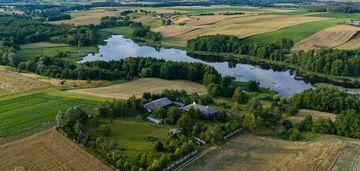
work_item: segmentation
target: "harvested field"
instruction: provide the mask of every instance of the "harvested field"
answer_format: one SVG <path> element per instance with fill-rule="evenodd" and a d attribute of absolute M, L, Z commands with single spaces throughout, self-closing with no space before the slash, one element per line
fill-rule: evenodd
<path fill-rule="evenodd" d="M 174 42 L 171 40 L 176 38 L 177 44 L 185 45 L 187 40 L 198 36 L 205 35 L 213 35 L 218 34 L 235 35 L 244 38 L 250 36 L 263 33 L 270 32 L 283 28 L 304 23 L 316 21 L 326 20 L 326 18 L 316 17 L 301 15 L 288 16 L 282 15 L 253 15 L 251 16 L 245 16 L 225 19 L 214 24 L 208 25 L 205 27 L 200 29 L 196 29 L 177 36 L 165 39 L 165 43 Z M 166 32 L 164 29 L 160 32 Z"/>
<path fill-rule="evenodd" d="M 358 33 L 345 43 L 341 45 L 336 47 L 338 49 L 348 50 L 353 49 L 358 49 L 360 46 L 360 34 L 358 31 Z"/>
<path fill-rule="evenodd" d="M 33 78 L 25 76 L 15 71 L 16 70 L 9 67 L 1 66 L 0 67 L 0 73 L 1 77 L 0 82 L 0 96 L 3 96 L 27 91 L 35 89 L 46 88 L 44 87 L 49 87 L 49 84 Z"/>
<path fill-rule="evenodd" d="M 340 156 L 337 161 L 335 165 L 332 169 L 332 171 L 344 170 L 349 171 L 356 171 L 360 170 L 360 145 L 357 143 L 355 143 L 349 142 Z"/>
<path fill-rule="evenodd" d="M 201 84 L 189 81 L 181 80 L 166 80 L 155 78 L 143 78 L 119 84 L 103 87 L 87 89 L 82 89 L 70 90 L 70 92 L 80 93 L 85 94 L 98 96 L 105 97 L 118 98 L 122 98 L 126 99 L 134 95 L 138 97 L 142 96 L 144 92 L 158 93 L 166 89 L 174 89 L 179 90 L 184 89 L 189 93 L 196 92 L 200 94 L 206 93 L 206 87 Z"/>
<path fill-rule="evenodd" d="M 165 38 L 178 36 L 194 30 L 203 28 L 205 26 L 186 26 L 172 25 L 170 26 L 164 26 L 153 29 L 152 31 L 157 32 L 161 32 L 162 36 Z"/>
<path fill-rule="evenodd" d="M 323 136 L 309 142 L 294 142 L 271 138 L 251 135 L 242 135 L 234 138 L 229 141 L 215 150 L 204 156 L 199 160 L 183 170 L 235 170 L 285 170 L 300 171 L 305 170 L 309 171 L 328 170 L 332 169 L 337 160 L 343 153 L 349 143 L 335 136 Z M 357 161 L 352 159 L 349 163 Z"/>
<path fill-rule="evenodd" d="M 293 123 L 297 123 L 301 121 L 306 115 L 311 115 L 313 119 L 324 118 L 324 119 L 328 119 L 328 118 L 332 120 L 333 121 L 335 121 L 336 117 L 336 114 L 332 113 L 323 112 L 311 110 L 305 109 L 300 109 L 298 113 L 294 116 L 293 115 L 290 119 Z"/>
<path fill-rule="evenodd" d="M 325 48 L 335 48 L 344 44 L 353 38 L 360 30 L 360 28 L 358 27 L 347 25 L 339 25 L 322 30 L 307 38 L 297 43 L 293 48 L 294 51 L 306 50 L 305 51 L 312 49 Z"/>
<path fill-rule="evenodd" d="M 0 170 L 17 170 L 17 169 L 38 171 L 47 170 L 91 170 L 95 171 L 99 170 L 106 171 L 106 170 L 111 171 L 112 169 L 100 161 L 76 144 L 68 139 L 60 133 L 54 130 L 50 130 L 13 142 L 0 146 L 1 155 L 0 156 Z"/>
<path fill-rule="evenodd" d="M 119 15 L 119 11 L 112 11 L 104 9 L 93 9 L 95 10 L 77 11 L 71 12 L 70 14 L 72 18 L 71 20 L 64 20 L 52 22 L 50 23 L 59 24 L 66 24 L 83 25 L 95 24 L 94 25 L 100 24 L 100 20 L 102 17 L 109 16 L 115 16 Z"/>
<path fill-rule="evenodd" d="M 245 14 L 243 15 L 220 15 L 202 16 L 185 16 L 178 19 L 174 21 L 174 24 L 179 25 L 192 26 L 196 26 L 209 25 L 214 24 L 220 21 L 231 18 L 246 16 Z"/>

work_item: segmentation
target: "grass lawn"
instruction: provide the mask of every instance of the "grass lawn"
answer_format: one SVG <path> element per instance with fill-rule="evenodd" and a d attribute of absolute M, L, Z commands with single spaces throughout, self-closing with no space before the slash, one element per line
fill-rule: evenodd
<path fill-rule="evenodd" d="M 7 96 L 0 99 L 0 139 L 6 137 L 28 131 L 40 127 L 45 124 L 54 124 L 54 119 L 58 111 L 64 111 L 73 106 L 78 105 L 85 110 L 89 110 L 95 108 L 99 102 L 104 99 L 100 98 L 82 95 L 66 93 L 52 88 L 49 89 L 33 91 L 12 96 Z"/>
<path fill-rule="evenodd" d="M 305 38 L 310 36 L 315 33 L 323 29 L 340 24 L 344 24 L 342 23 L 347 20 L 343 18 L 339 18 L 335 19 L 331 19 L 319 21 L 316 21 L 302 24 L 291 26 L 275 31 L 257 35 L 249 37 L 250 38 L 244 39 L 248 41 L 261 42 L 274 42 L 274 41 L 282 38 L 286 38 L 291 39 L 295 42 L 297 42 Z"/>
<path fill-rule="evenodd" d="M 147 136 L 151 136 L 155 137 L 159 140 L 163 139 L 169 131 L 172 126 L 164 125 L 157 125 L 150 122 L 134 118 L 122 118 L 120 119 L 114 120 L 114 122 L 109 125 L 111 129 L 112 133 L 112 137 L 118 146 L 116 147 L 120 149 L 125 148 L 124 154 L 132 158 L 139 154 L 156 154 L 154 150 L 154 146 L 157 141 L 151 141 L 147 140 Z"/>
<path fill-rule="evenodd" d="M 83 57 L 90 53 L 98 52 L 98 48 L 94 46 L 86 47 L 81 47 L 81 48 L 74 46 L 62 46 L 60 47 L 52 47 L 36 48 L 32 48 L 22 49 L 18 51 L 19 55 L 21 56 L 24 61 L 29 60 L 33 60 L 35 57 L 43 55 L 49 56 L 53 56 L 61 52 L 68 54 L 68 58 L 67 56 L 65 60 L 70 60 L 75 62 L 79 60 Z"/>

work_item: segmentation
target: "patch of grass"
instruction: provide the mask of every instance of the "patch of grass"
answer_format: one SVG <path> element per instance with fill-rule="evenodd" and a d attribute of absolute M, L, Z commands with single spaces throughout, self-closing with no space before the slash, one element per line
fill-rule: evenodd
<path fill-rule="evenodd" d="M 360 13 L 318 13 L 316 14 L 311 15 L 314 16 L 321 17 L 334 18 L 341 18 L 356 19 L 360 19 Z"/>
<path fill-rule="evenodd" d="M 295 42 L 297 42 L 305 38 L 310 36 L 315 33 L 323 29 L 333 26 L 338 25 L 343 23 L 346 19 L 339 18 L 337 19 L 331 19 L 319 21 L 316 21 L 302 24 L 291 26 L 275 31 L 257 35 L 249 37 L 250 38 L 245 39 L 246 41 L 261 42 L 273 42 L 276 40 L 283 38 L 291 39 Z"/>
<path fill-rule="evenodd" d="M 102 98 L 93 97 L 82 95 L 66 93 L 52 88 L 43 90 L 34 91 L 17 95 L 0 98 L 0 136 L 1 138 L 9 136 L 28 131 L 41 126 L 49 123 L 54 124 L 54 119 L 58 111 L 62 111 L 66 110 L 70 107 L 78 105 L 85 110 L 89 110 L 95 108 L 99 102 L 103 100 Z"/>
<path fill-rule="evenodd" d="M 77 62 L 79 60 L 83 57 L 90 53 L 98 52 L 98 48 L 94 46 L 84 47 L 67 46 L 63 46 L 61 47 L 52 47 L 40 48 L 36 48 L 22 49 L 18 51 L 19 55 L 21 56 L 23 61 L 29 60 L 33 60 L 35 57 L 44 55 L 49 56 L 54 56 L 58 54 L 59 52 L 63 52 L 67 54 L 68 56 L 63 60 L 68 60 L 73 62 Z"/>
<path fill-rule="evenodd" d="M 99 28 L 98 33 L 100 36 L 100 40 L 104 40 L 108 38 L 109 36 L 114 35 L 124 35 L 126 37 L 131 37 L 132 34 L 134 30 L 130 27 L 125 26 L 122 26 L 118 27 L 113 27 L 100 29 Z"/>
<path fill-rule="evenodd" d="M 112 137 L 118 146 L 116 147 L 119 149 L 124 149 L 123 153 L 127 156 L 133 158 L 137 156 L 135 155 L 142 154 L 147 154 L 156 155 L 154 148 L 156 142 L 163 139 L 169 131 L 171 127 L 167 125 L 157 125 L 150 122 L 144 121 L 134 118 L 122 118 L 120 119 L 114 120 L 114 122 L 109 125 L 111 129 L 112 133 Z M 158 140 L 153 141 L 146 140 L 148 136 L 151 136 Z"/>

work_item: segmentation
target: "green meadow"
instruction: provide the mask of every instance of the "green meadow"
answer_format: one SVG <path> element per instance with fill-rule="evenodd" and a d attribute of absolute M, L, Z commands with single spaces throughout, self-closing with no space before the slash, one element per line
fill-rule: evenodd
<path fill-rule="evenodd" d="M 85 110 L 91 110 L 95 108 L 100 102 L 104 100 L 103 98 L 88 96 L 84 95 L 72 94 L 51 88 L 50 89 L 40 90 L 30 92 L 12 96 L 8 96 L 0 99 L 0 138 L 2 138 L 14 135 L 35 129 L 45 124 L 49 124 L 54 125 L 54 119 L 58 111 L 64 111 L 73 106 L 78 105 Z"/>

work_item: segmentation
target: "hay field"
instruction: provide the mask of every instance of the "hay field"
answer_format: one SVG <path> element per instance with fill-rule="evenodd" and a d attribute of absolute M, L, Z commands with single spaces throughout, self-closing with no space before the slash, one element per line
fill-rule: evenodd
<path fill-rule="evenodd" d="M 234 138 L 229 141 L 215 150 L 206 155 L 196 162 L 184 169 L 197 171 L 208 170 L 226 170 L 230 171 L 251 170 L 285 170 L 300 171 L 305 170 L 310 171 L 327 170 L 331 170 L 337 162 L 338 158 L 347 153 L 347 149 L 351 143 L 347 141 L 353 141 L 360 142 L 355 140 L 345 140 L 336 136 L 324 135 L 317 139 L 307 142 L 296 142 L 288 141 L 266 137 L 262 137 L 253 135 L 242 135 Z M 352 168 L 358 168 L 359 162 L 357 162 L 359 157 L 349 159 L 348 163 L 356 163 L 356 167 Z M 355 148 L 360 149 L 359 145 Z"/>
<path fill-rule="evenodd" d="M 70 13 L 72 19 L 68 20 L 64 20 L 51 22 L 49 23 L 60 24 L 66 24 L 83 25 L 95 24 L 94 25 L 100 24 L 100 21 L 102 17 L 109 16 L 115 16 L 119 15 L 119 11 L 112 11 L 104 9 L 91 9 L 93 10 L 78 11 L 74 11 Z"/>
<path fill-rule="evenodd" d="M 319 21 L 326 20 L 326 18 L 316 17 L 301 15 L 294 15 L 290 16 L 280 15 L 253 15 L 249 16 L 242 16 L 233 18 L 225 19 L 214 24 L 208 25 L 205 27 L 200 29 L 196 29 L 176 36 L 165 39 L 165 43 L 170 44 L 177 41 L 177 45 L 185 45 L 187 40 L 203 35 L 213 35 L 218 34 L 235 35 L 242 38 L 248 37 L 254 35 L 275 31 L 286 27 L 315 21 Z M 159 32 L 166 32 L 165 29 Z"/>
<path fill-rule="evenodd" d="M 70 90 L 69 92 L 79 93 L 103 97 L 120 98 L 126 99 L 134 95 L 137 97 L 141 97 L 144 92 L 158 93 L 166 89 L 174 89 L 179 90 L 184 89 L 189 93 L 196 92 L 200 94 L 206 93 L 206 87 L 201 84 L 189 81 L 183 80 L 165 80 L 157 78 L 142 78 L 136 80 L 104 87 L 85 89 L 80 89 Z"/>
<path fill-rule="evenodd" d="M 311 49 L 326 48 L 335 48 L 344 44 L 353 38 L 360 30 L 360 28 L 358 27 L 347 25 L 339 25 L 322 30 L 307 38 L 299 42 L 294 46 L 292 50 L 297 51 L 303 50 L 306 51 Z"/>
<path fill-rule="evenodd" d="M 360 48 L 360 34 L 359 32 L 355 35 L 349 40 L 345 43 L 341 45 L 336 47 L 338 49 L 348 50 L 352 49 L 356 49 Z"/>
<path fill-rule="evenodd" d="M 33 78 L 25 76 L 20 73 L 16 72 L 16 70 L 9 67 L 1 66 L 0 67 L 0 97 L 3 96 L 8 95 L 15 94 L 36 89 L 39 89 L 49 87 L 49 84 Z"/>
<path fill-rule="evenodd" d="M 0 170 L 35 170 L 39 171 L 52 170 L 89 170 L 95 171 L 99 170 L 106 171 L 111 171 L 112 169 L 100 161 L 76 144 L 68 139 L 60 133 L 54 130 L 50 130 L 28 137 L 24 139 L 9 143 L 4 145 L 0 145 L 0 149 L 1 153 L 0 158 Z"/>
<path fill-rule="evenodd" d="M 313 119 L 317 119 L 320 118 L 328 119 L 328 118 L 332 120 L 333 121 L 335 121 L 336 117 L 336 114 L 332 113 L 316 111 L 312 110 L 304 109 L 300 109 L 298 113 L 294 116 L 293 115 L 290 119 L 293 123 L 297 123 L 301 121 L 305 116 L 310 115 L 311 115 Z"/>

